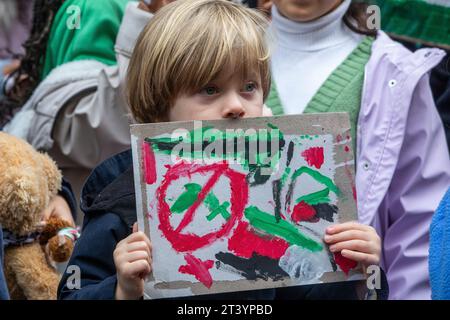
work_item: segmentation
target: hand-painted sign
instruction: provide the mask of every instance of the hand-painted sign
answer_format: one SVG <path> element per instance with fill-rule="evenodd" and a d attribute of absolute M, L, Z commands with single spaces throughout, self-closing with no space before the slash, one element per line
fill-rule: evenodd
<path fill-rule="evenodd" d="M 153 244 L 153 275 L 146 285 L 146 296 L 151 298 L 172 297 L 340 281 L 362 278 L 361 272 L 355 263 L 329 251 L 322 239 L 326 228 L 330 225 L 356 219 L 353 159 L 348 115 L 344 113 L 333 113 L 246 119 L 242 120 L 219 120 L 133 125 L 131 131 L 139 227 L 146 232 Z"/>

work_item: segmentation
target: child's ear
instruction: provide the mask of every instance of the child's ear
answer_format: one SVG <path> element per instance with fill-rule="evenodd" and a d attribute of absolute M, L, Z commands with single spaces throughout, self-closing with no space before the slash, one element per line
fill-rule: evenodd
<path fill-rule="evenodd" d="M 60 189 L 61 191 L 61 185 L 62 177 L 61 173 L 57 167 L 56 163 L 46 154 L 42 153 L 40 155 L 42 158 L 43 168 L 45 175 L 47 178 L 48 189 L 49 191 L 50 197 L 52 197 L 57 194 Z"/>
<path fill-rule="evenodd" d="M 272 0 L 257 0 L 257 8 L 263 12 L 270 16 L 271 10 L 272 4 L 273 6 Z"/>

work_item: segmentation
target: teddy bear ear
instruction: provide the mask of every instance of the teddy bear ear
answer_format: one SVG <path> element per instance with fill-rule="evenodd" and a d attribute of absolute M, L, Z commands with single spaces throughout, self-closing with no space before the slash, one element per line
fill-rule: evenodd
<path fill-rule="evenodd" d="M 0 176 L 0 223 L 5 228 L 19 235 L 24 235 L 36 230 L 36 225 L 41 221 L 41 212 L 45 209 L 48 204 L 48 198 L 42 196 L 42 186 L 38 183 L 39 179 L 34 170 L 25 170 L 21 167 L 16 168 L 12 167 L 4 172 Z"/>
<path fill-rule="evenodd" d="M 56 164 L 47 154 L 43 153 L 39 154 L 42 158 L 43 167 L 47 181 L 49 193 L 53 196 L 56 195 L 59 190 L 61 190 L 61 186 L 62 176 Z"/>

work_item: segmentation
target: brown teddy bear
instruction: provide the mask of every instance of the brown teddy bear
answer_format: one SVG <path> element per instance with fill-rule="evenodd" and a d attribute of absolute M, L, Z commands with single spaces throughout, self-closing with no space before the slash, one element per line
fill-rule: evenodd
<path fill-rule="evenodd" d="M 4 269 L 10 295 L 12 299 L 56 299 L 56 292 L 60 277 L 54 266 L 56 262 L 64 262 L 70 257 L 73 247 L 73 243 L 78 236 L 76 231 L 70 223 L 59 218 L 50 218 L 43 228 L 40 224 L 43 211 L 61 187 L 61 175 L 55 163 L 45 154 L 40 153 L 35 150 L 26 142 L 10 135 L 0 132 L 0 223 L 4 229 L 5 246 Z"/>

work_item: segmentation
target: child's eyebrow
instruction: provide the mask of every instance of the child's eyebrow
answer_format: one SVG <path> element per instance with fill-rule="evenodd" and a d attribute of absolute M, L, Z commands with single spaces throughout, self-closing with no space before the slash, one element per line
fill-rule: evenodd
<path fill-rule="evenodd" d="M 244 80 L 254 80 L 261 81 L 261 77 L 260 73 L 256 71 L 253 71 L 251 72 L 246 75 L 245 74 Z"/>

